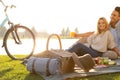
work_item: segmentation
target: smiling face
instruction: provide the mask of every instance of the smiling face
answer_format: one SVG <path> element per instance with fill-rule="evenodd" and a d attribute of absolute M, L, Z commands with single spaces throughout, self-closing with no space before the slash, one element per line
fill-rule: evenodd
<path fill-rule="evenodd" d="M 98 27 L 100 31 L 104 30 L 106 27 L 105 23 L 103 19 L 100 19 L 98 22 Z"/>
<path fill-rule="evenodd" d="M 111 23 L 115 23 L 114 24 L 118 22 L 120 20 L 120 16 L 118 12 L 114 10 L 111 15 L 110 17 L 111 21 Z"/>
<path fill-rule="evenodd" d="M 107 30 L 108 28 L 108 24 L 107 20 L 103 17 L 99 19 L 98 22 L 97 28 L 99 33 L 100 33 Z"/>
<path fill-rule="evenodd" d="M 116 23 L 120 20 L 120 7 L 115 7 L 115 8 L 112 13 L 110 17 L 111 21 L 110 22 L 111 27 L 115 28 Z"/>

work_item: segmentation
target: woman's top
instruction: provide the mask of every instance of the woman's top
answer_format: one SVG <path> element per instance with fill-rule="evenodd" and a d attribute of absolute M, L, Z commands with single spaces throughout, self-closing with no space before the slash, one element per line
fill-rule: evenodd
<path fill-rule="evenodd" d="M 92 34 L 92 35 L 88 37 L 87 41 L 88 41 L 89 46 L 91 46 L 91 48 L 97 51 L 101 52 L 105 52 L 109 49 L 112 49 L 117 46 L 114 40 L 114 38 L 112 34 L 108 29 L 106 32 L 96 35 L 97 34 Z"/>

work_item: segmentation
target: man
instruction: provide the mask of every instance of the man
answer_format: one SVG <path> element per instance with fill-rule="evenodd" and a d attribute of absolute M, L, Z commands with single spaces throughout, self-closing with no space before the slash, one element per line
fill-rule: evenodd
<path fill-rule="evenodd" d="M 110 17 L 111 21 L 110 19 L 110 30 L 112 33 L 114 37 L 115 41 L 116 42 L 120 52 L 120 7 L 115 7 L 115 8 L 112 13 Z"/>

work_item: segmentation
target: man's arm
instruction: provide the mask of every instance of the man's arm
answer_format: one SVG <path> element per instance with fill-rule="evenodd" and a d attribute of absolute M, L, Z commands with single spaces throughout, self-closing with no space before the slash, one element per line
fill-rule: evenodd
<path fill-rule="evenodd" d="M 120 58 L 120 53 L 117 47 L 114 47 L 112 50 L 116 52 L 116 53 Z"/>

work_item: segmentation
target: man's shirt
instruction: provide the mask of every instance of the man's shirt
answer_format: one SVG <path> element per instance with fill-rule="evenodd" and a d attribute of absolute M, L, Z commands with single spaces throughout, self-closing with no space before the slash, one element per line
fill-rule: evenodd
<path fill-rule="evenodd" d="M 114 37 L 116 43 L 119 49 L 120 52 L 120 22 L 119 20 L 115 26 L 115 28 L 112 28 L 110 25 L 110 30 L 112 33 Z"/>

